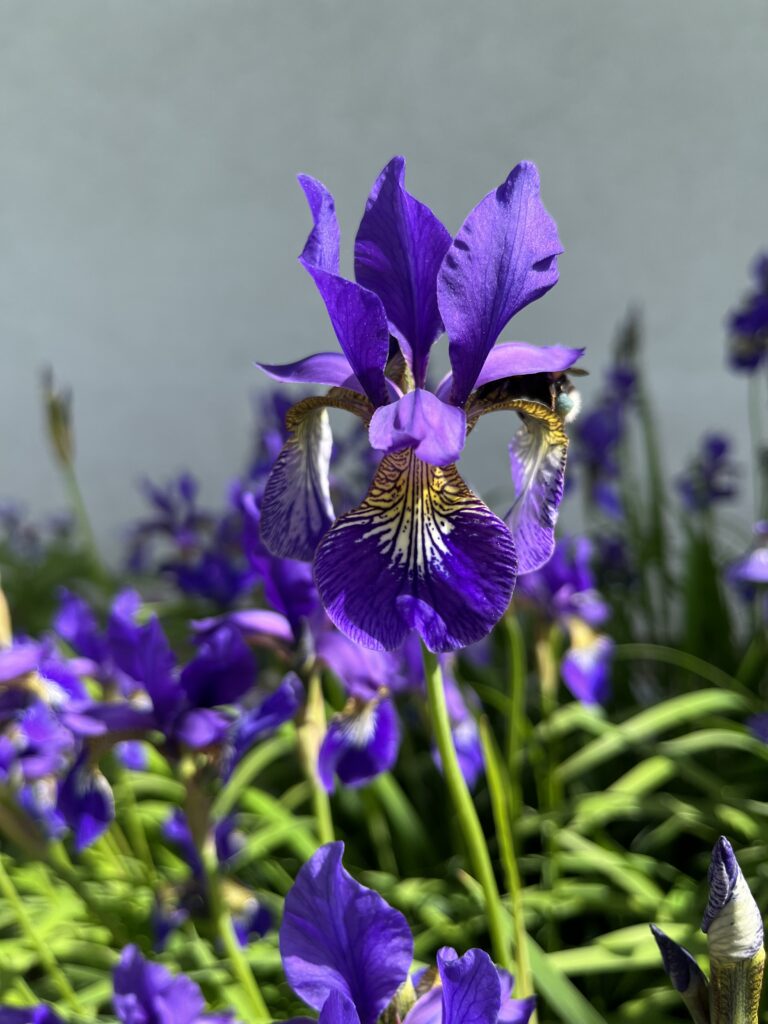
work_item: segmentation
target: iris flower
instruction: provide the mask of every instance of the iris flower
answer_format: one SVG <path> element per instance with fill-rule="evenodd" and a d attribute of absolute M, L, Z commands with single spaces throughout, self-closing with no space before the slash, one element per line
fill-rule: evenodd
<path fill-rule="evenodd" d="M 299 259 L 320 291 L 342 352 L 322 352 L 288 365 L 260 365 L 277 381 L 331 386 L 327 395 L 300 400 L 286 415 L 290 435 L 267 481 L 262 505 L 261 536 L 273 555 L 311 561 L 321 598 L 331 620 L 356 642 L 373 649 L 396 649 L 414 628 L 432 651 L 447 651 L 468 645 L 488 633 L 507 608 L 518 572 L 529 572 L 548 560 L 563 485 L 567 443 L 564 424 L 575 407 L 566 373 L 584 350 L 497 342 L 509 319 L 556 284 L 561 245 L 555 224 L 541 202 L 537 167 L 523 162 L 472 210 L 454 239 L 431 211 L 404 189 L 405 159 L 395 156 L 374 183 L 355 241 L 355 282 L 339 274 L 340 233 L 332 194 L 315 178 L 299 176 L 315 223 Z M 466 485 L 455 468 L 468 434 L 482 414 L 497 410 L 516 410 L 523 422 L 509 449 L 516 498 L 505 520 L 498 518 Z M 383 455 L 364 502 L 336 520 L 330 494 L 329 472 L 332 444 L 328 408 L 350 411 L 366 425 L 371 446 Z M 427 372 L 431 346 L 446 331 L 452 372 L 433 391 L 428 388 Z"/>
<path fill-rule="evenodd" d="M 510 998 L 514 979 L 494 966 L 488 954 L 473 948 L 460 958 L 452 948 L 440 949 L 437 959 L 439 982 L 421 992 L 423 979 L 414 987 L 409 978 L 414 945 L 406 919 L 377 893 L 356 882 L 342 866 L 343 843 L 335 842 L 320 848 L 300 871 L 286 899 L 280 937 L 280 947 L 286 979 L 299 997 L 320 1013 L 319 1024 L 374 1024 L 393 1002 L 402 1024 L 479 1024 L 526 1024 L 534 1008 L 534 999 L 518 1000 Z M 291 1022 L 301 1024 L 306 1017 Z"/>

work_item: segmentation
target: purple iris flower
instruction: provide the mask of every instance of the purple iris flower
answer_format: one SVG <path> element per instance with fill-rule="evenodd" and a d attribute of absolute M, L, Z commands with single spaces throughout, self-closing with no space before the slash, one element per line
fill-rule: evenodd
<path fill-rule="evenodd" d="M 585 704 L 602 704 L 609 697 L 611 668 L 614 644 L 610 637 L 599 631 L 610 615 L 609 607 L 597 589 L 591 565 L 592 545 L 587 538 L 560 538 L 549 562 L 536 572 L 521 578 L 518 594 L 530 602 L 551 621 L 559 622 L 568 633 L 571 642 L 560 663 L 563 681 L 573 695 Z"/>
<path fill-rule="evenodd" d="M 164 966 L 147 961 L 135 945 L 128 945 L 122 952 L 119 962 L 114 971 L 114 987 L 113 1004 L 115 1013 L 121 1024 L 208 1024 L 228 1024 L 234 1019 L 230 1014 L 218 1015 L 206 1014 L 204 998 L 197 984 L 183 974 L 172 975 Z"/>
<path fill-rule="evenodd" d="M 760 521 L 754 525 L 754 543 L 748 552 L 738 559 L 729 567 L 727 575 L 731 582 L 751 588 L 762 585 L 768 584 L 768 521 Z"/>
<path fill-rule="evenodd" d="M 698 454 L 679 477 L 676 482 L 679 493 L 688 511 L 695 512 L 704 512 L 711 508 L 714 503 L 732 498 L 737 494 L 736 481 L 738 469 L 731 459 L 731 443 L 727 438 L 717 434 L 709 434 L 704 437 Z"/>
<path fill-rule="evenodd" d="M 260 367 L 277 381 L 330 385 L 327 396 L 306 399 L 293 406 L 286 419 L 290 435 L 267 481 L 261 509 L 261 535 L 274 555 L 311 561 L 322 602 L 337 627 L 363 646 L 391 651 L 415 629 L 431 650 L 446 651 L 469 645 L 489 632 L 508 606 L 517 573 L 532 571 L 548 560 L 563 486 L 567 439 L 563 426 L 576 406 L 565 374 L 584 350 L 496 342 L 512 316 L 556 284 L 561 246 L 556 227 L 540 200 L 538 172 L 533 164 L 522 163 L 471 211 L 454 240 L 433 213 L 404 189 L 405 159 L 396 156 L 382 171 L 370 194 L 355 242 L 355 283 L 339 275 L 339 229 L 332 195 L 314 178 L 299 176 L 315 223 L 299 259 L 321 294 L 343 352 L 317 354 L 289 365 Z M 483 414 L 497 410 L 515 410 L 523 422 L 511 445 L 511 470 L 517 496 L 505 520 L 499 519 L 466 485 L 455 468 L 469 431 Z M 327 408 L 342 408 L 363 420 L 372 448 L 384 453 L 367 496 L 360 505 L 336 519 L 330 493 L 329 472 L 332 444 Z M 452 371 L 433 392 L 426 387 L 430 347 L 444 330 L 448 335 Z"/>
<path fill-rule="evenodd" d="M 83 751 L 59 784 L 56 809 L 62 820 L 72 831 L 75 851 L 79 852 L 92 844 L 107 830 L 115 815 L 115 801 L 110 785 L 98 768 L 88 763 L 87 755 Z"/>
<path fill-rule="evenodd" d="M 733 369 L 749 372 L 753 372 L 766 361 L 768 354 L 768 252 L 757 257 L 753 267 L 754 289 L 744 300 L 741 306 L 729 315 L 728 322 L 730 338 L 729 363 Z"/>
<path fill-rule="evenodd" d="M 367 701 L 352 697 L 344 709 L 331 719 L 319 752 L 318 769 L 320 780 L 328 791 L 333 791 L 335 774 L 344 785 L 354 787 L 363 785 L 394 766 L 400 746 L 400 733 L 397 713 L 391 700 L 385 695 Z"/>
<path fill-rule="evenodd" d="M 280 948 L 287 980 L 298 996 L 319 1013 L 322 1024 L 375 1024 L 407 978 L 413 955 L 413 941 L 405 918 L 376 893 L 355 881 L 342 866 L 343 843 L 335 842 L 320 848 L 300 871 L 286 899 L 280 935 Z M 446 948 L 438 953 L 439 986 L 424 994 L 405 1016 L 403 1024 L 499 1024 L 504 1021 L 526 1024 L 533 1009 L 533 1000 L 510 1000 L 513 981 L 505 972 L 499 972 L 485 953 L 475 948 L 459 958 L 454 950 Z"/>

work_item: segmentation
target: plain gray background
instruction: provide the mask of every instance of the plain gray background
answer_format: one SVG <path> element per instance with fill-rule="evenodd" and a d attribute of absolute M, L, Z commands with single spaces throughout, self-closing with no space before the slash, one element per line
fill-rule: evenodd
<path fill-rule="evenodd" d="M 598 389 L 615 326 L 631 302 L 642 306 L 648 334 L 646 354 L 668 469 L 677 469 L 707 427 L 727 428 L 747 461 L 746 383 L 725 371 L 723 316 L 747 286 L 747 269 L 757 249 L 768 244 L 768 5 L 762 0 L 629 0 L 532 2 L 399 0 L 2 0 L 0 15 L 0 497 L 22 498 L 35 513 L 62 506 L 62 491 L 48 455 L 39 405 L 39 368 L 48 363 L 75 391 L 79 473 L 101 539 L 114 547 L 122 524 L 141 507 L 135 483 L 143 472 L 160 479 L 187 465 L 200 473 L 211 501 L 223 493 L 250 445 L 251 395 L 260 384 L 252 360 L 282 361 L 335 344 L 319 298 L 296 261 L 310 222 L 294 174 L 303 170 L 322 178 L 337 196 L 349 269 L 352 237 L 372 179 L 394 152 L 407 154 L 409 187 L 455 231 L 468 209 L 524 157 L 539 163 L 546 205 L 556 217 L 566 249 L 558 287 L 520 315 L 504 337 L 588 346 L 589 392 Z M 482 491 L 503 489 L 507 477 L 505 442 L 512 423 L 493 416 L 472 441 L 464 474 Z"/>

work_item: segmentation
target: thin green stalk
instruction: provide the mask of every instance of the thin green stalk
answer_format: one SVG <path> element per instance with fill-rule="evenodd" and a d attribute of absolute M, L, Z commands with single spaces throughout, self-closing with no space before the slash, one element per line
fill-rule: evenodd
<path fill-rule="evenodd" d="M 81 536 L 87 550 L 95 571 L 101 579 L 107 578 L 107 573 L 102 562 L 94 532 L 83 496 L 78 483 L 74 467 L 70 462 L 61 462 L 61 467 L 67 492 Z"/>
<path fill-rule="evenodd" d="M 218 864 L 213 864 L 207 874 L 211 911 L 217 934 L 229 960 L 234 974 L 245 996 L 250 1014 L 250 1024 L 259 1024 L 271 1021 L 272 1017 L 256 980 L 237 939 L 231 917 L 221 897 L 220 878 Z"/>
<path fill-rule="evenodd" d="M 494 959 L 501 967 L 510 968 L 510 952 L 504 912 L 487 844 L 475 806 L 460 767 L 453 739 L 447 706 L 442 672 L 436 657 L 422 644 L 422 651 L 430 715 L 446 783 L 470 857 L 474 873 L 482 886 Z"/>
<path fill-rule="evenodd" d="M 48 945 L 38 934 L 28 914 L 25 906 L 5 868 L 2 858 L 0 856 L 0 891 L 14 911 L 20 930 L 30 945 L 36 952 L 43 969 L 58 989 L 62 998 L 70 1008 L 78 1012 L 82 1012 L 82 1008 L 75 992 L 58 963 L 54 954 Z"/>
<path fill-rule="evenodd" d="M 517 762 L 518 752 L 523 748 L 528 729 L 526 714 L 526 654 L 524 636 L 517 617 L 509 611 L 502 621 L 502 633 L 505 645 L 507 665 L 508 695 L 510 711 L 507 722 L 506 743 L 506 762 L 511 780 L 515 781 L 515 789 L 511 799 L 513 817 L 517 818 L 522 810 L 522 797 L 519 766 Z"/>
<path fill-rule="evenodd" d="M 307 686 L 307 699 L 303 721 L 298 728 L 298 738 L 300 754 L 306 776 L 312 788 L 312 801 L 317 833 L 321 845 L 334 841 L 335 836 L 329 796 L 318 777 L 318 757 L 321 744 L 326 731 L 326 715 L 321 676 L 317 668 L 313 667 L 309 674 Z"/>
<path fill-rule="evenodd" d="M 508 800 L 511 781 L 510 776 L 504 778 L 505 772 L 487 719 L 484 715 L 480 720 L 480 731 L 493 813 L 507 886 L 511 898 L 515 939 L 515 956 L 517 964 L 515 995 L 523 998 L 534 994 L 528 947 L 528 938 L 525 926 L 521 877 L 516 857 Z"/>

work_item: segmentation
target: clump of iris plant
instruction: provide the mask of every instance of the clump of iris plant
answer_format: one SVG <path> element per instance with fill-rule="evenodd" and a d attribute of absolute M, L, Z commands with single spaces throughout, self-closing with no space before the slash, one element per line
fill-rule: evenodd
<path fill-rule="evenodd" d="M 652 925 L 652 931 L 661 952 L 664 968 L 673 986 L 680 994 L 696 1024 L 757 1024 L 765 956 L 762 916 L 745 879 L 729 841 L 722 835 L 714 845 L 708 873 L 709 896 L 701 927 L 707 937 L 710 965 L 709 983 L 691 954 L 657 927 Z"/>
<path fill-rule="evenodd" d="M 512 999 L 514 979 L 506 972 L 496 968 L 487 953 L 473 948 L 460 957 L 453 948 L 442 948 L 437 955 L 437 968 L 410 974 L 413 960 L 413 940 L 405 917 L 378 894 L 357 882 L 342 866 L 343 843 L 337 842 L 321 847 L 301 869 L 286 899 L 280 935 L 280 948 L 286 977 L 295 994 L 320 1014 L 320 1024 L 375 1024 L 379 1019 L 405 1024 L 501 1024 L 527 1024 L 535 1005 L 535 999 Z"/>
<path fill-rule="evenodd" d="M 567 373 L 584 350 L 497 342 L 509 319 L 556 284 L 561 245 L 555 224 L 541 202 L 537 167 L 523 162 L 472 210 L 454 239 L 429 208 L 405 191 L 405 159 L 396 156 L 381 172 L 369 196 L 354 246 L 356 282 L 339 273 L 340 234 L 333 197 L 317 179 L 299 177 L 315 223 L 299 259 L 320 291 L 342 351 L 315 354 L 290 365 L 261 365 L 277 381 L 331 386 L 326 396 L 302 400 L 289 411 L 286 422 L 291 433 L 268 479 L 261 509 L 261 534 L 268 549 L 278 556 L 313 561 L 319 593 L 331 620 L 358 643 L 376 649 L 394 649 L 415 629 L 433 652 L 464 647 L 486 635 L 507 608 L 517 575 L 540 567 L 551 556 L 568 446 L 564 426 L 578 408 Z M 469 433 L 483 414 L 500 410 L 516 411 L 523 424 L 509 447 L 515 500 L 502 521 L 466 485 L 455 468 Z M 363 421 L 372 447 L 383 456 L 363 503 L 336 519 L 330 495 L 329 470 L 332 445 L 328 408 L 346 409 Z M 444 331 L 448 336 L 451 373 L 434 388 L 429 387 L 427 373 L 431 346 Z"/>

